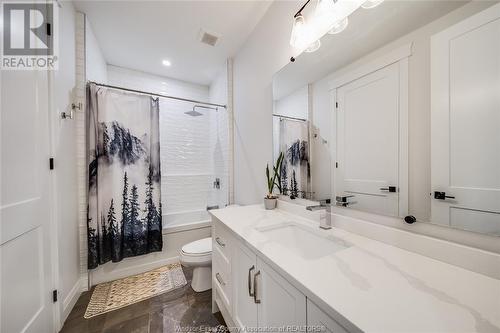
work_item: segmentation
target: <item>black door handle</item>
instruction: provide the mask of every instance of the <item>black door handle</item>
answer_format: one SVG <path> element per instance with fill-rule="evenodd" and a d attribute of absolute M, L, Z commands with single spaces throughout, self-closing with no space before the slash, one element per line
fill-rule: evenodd
<path fill-rule="evenodd" d="M 387 186 L 389 187 L 381 188 L 380 189 L 381 191 L 385 191 L 393 193 L 397 192 L 397 187 L 395 186 Z"/>
<path fill-rule="evenodd" d="M 442 200 L 451 199 L 455 199 L 455 197 L 453 196 L 447 196 L 445 192 L 434 191 L 434 199 Z"/>

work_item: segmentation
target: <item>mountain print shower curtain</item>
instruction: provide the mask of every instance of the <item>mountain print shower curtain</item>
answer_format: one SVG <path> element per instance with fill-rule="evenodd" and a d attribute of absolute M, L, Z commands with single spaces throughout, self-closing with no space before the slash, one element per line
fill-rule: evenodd
<path fill-rule="evenodd" d="M 281 117 L 279 127 L 279 150 L 285 155 L 281 167 L 281 182 L 282 194 L 287 195 L 291 195 L 302 198 L 309 198 L 308 196 L 311 192 L 310 170 L 309 157 L 309 123 L 306 121 L 301 121 L 289 120 Z"/>
<path fill-rule="evenodd" d="M 159 101 L 149 96 L 134 94 L 88 84 L 87 91 L 88 183 L 88 269 L 94 268 L 109 261 L 117 262 L 125 258 L 162 250 L 162 224 L 160 186 L 159 106 Z"/>

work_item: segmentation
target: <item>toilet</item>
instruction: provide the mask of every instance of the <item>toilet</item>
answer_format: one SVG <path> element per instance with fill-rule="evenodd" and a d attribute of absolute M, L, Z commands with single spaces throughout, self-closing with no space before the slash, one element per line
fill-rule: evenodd
<path fill-rule="evenodd" d="M 199 292 L 205 291 L 211 289 L 212 285 L 211 277 L 212 265 L 212 238 L 208 238 L 200 239 L 184 245 L 180 252 L 180 260 L 182 265 L 186 267 L 193 267 L 193 276 L 191 285 L 194 291 Z"/>

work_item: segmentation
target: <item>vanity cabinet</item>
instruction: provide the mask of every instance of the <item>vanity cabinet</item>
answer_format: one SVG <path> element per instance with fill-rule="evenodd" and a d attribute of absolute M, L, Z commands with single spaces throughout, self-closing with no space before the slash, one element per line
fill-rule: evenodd
<path fill-rule="evenodd" d="M 224 315 L 232 315 L 233 292 L 232 277 L 232 263 L 234 244 L 235 242 L 229 231 L 221 224 L 219 223 L 213 226 L 212 248 L 212 298 Z M 213 302 L 213 307 L 216 305 Z"/>
<path fill-rule="evenodd" d="M 252 252 L 249 248 L 238 242 L 234 247 L 235 255 L 233 275 L 234 287 L 233 320 L 238 327 L 254 327 L 269 328 L 290 325 L 306 325 L 306 297 Z"/>
<path fill-rule="evenodd" d="M 240 328 L 248 327 L 255 328 L 268 328 L 292 325 L 302 326 L 306 325 L 306 297 L 240 241 L 228 235 L 226 228 L 214 219 L 213 237 L 214 241 L 213 260 L 213 284 L 215 301 L 223 313 L 229 314 L 234 325 Z M 225 262 L 224 249 L 230 258 Z M 221 267 L 222 263 L 226 263 L 227 268 Z M 226 286 L 232 286 L 231 290 L 226 288 Z M 226 280 L 221 282 L 222 275 Z M 225 246 L 220 245 L 221 240 Z M 228 277 L 227 272 L 232 272 Z"/>
<path fill-rule="evenodd" d="M 254 281 L 254 286 L 256 295 L 258 312 L 258 321 L 259 327 L 270 327 L 272 328 L 291 325 L 298 327 L 306 325 L 306 297 L 286 280 L 268 265 L 257 257 L 257 269 Z"/>
<path fill-rule="evenodd" d="M 330 317 L 311 301 L 307 299 L 307 325 L 309 326 L 318 327 L 322 328 L 321 332 L 336 333 L 348 333 L 345 329 L 334 320 Z"/>
<path fill-rule="evenodd" d="M 258 312 L 256 300 L 254 298 L 255 296 L 254 279 L 256 271 L 256 255 L 243 244 L 237 244 L 234 249 L 234 259 L 232 263 L 234 267 L 232 276 L 234 283 L 233 293 L 234 297 L 233 308 L 233 316 L 234 324 L 239 327 L 258 327 Z"/>

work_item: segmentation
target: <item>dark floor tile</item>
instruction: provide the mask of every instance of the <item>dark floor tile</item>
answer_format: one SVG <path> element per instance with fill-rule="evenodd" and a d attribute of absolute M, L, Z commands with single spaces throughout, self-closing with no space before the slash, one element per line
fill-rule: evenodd
<path fill-rule="evenodd" d="M 106 318 L 106 314 L 102 314 L 104 315 L 97 316 L 90 319 L 84 319 L 83 315 L 79 318 L 75 318 L 71 320 L 70 319 L 66 320 L 63 327 L 60 332 L 63 333 L 98 333 L 102 332 Z"/>
<path fill-rule="evenodd" d="M 149 333 L 149 313 L 148 313 L 136 318 L 126 320 L 126 319 L 111 326 L 105 327 L 102 332 L 105 333 Z"/>
<path fill-rule="evenodd" d="M 186 286 L 179 288 L 175 290 L 164 293 L 153 298 L 151 298 L 151 309 L 153 312 L 157 311 L 161 311 L 164 307 L 171 303 L 173 303 L 187 299 L 190 295 L 194 293 L 190 285 L 186 285 Z"/>
<path fill-rule="evenodd" d="M 203 331 L 210 332 L 219 326 L 218 332 L 226 332 L 224 322 L 220 313 L 213 315 L 211 311 L 211 290 L 200 293 L 194 292 L 190 285 L 192 277 L 192 269 L 183 268 L 188 283 L 183 287 L 165 293 L 138 303 L 88 319 L 83 318 L 94 288 L 82 294 L 67 319 L 61 333 L 111 333 L 115 332 L 126 333 L 173 333 L 180 327 L 187 328 L 197 332 Z"/>
<path fill-rule="evenodd" d="M 129 320 L 141 317 L 141 319 L 144 315 L 148 315 L 148 319 L 149 318 L 151 299 L 149 299 L 144 301 L 129 305 L 123 308 L 112 311 L 107 313 L 104 328 L 108 328 L 116 325 L 127 320 Z"/>
<path fill-rule="evenodd" d="M 170 305 L 165 306 L 162 313 L 163 317 L 163 328 L 164 332 L 171 332 L 178 331 L 180 326 L 184 332 L 190 330 L 199 332 L 208 331 L 207 328 L 211 328 L 216 327 L 221 324 L 217 318 L 211 313 L 211 291 L 200 293 L 195 293 L 182 302 L 175 302 Z"/>

